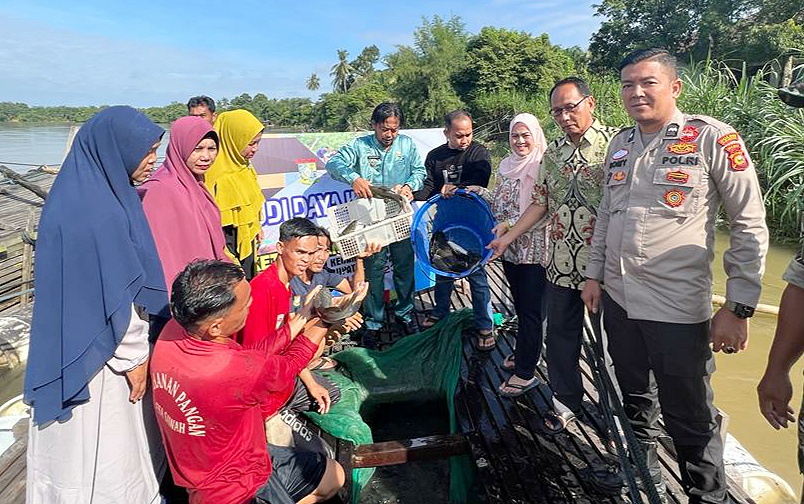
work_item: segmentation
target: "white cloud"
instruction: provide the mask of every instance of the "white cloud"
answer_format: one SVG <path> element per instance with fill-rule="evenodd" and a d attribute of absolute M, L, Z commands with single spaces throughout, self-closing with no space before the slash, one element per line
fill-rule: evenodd
<path fill-rule="evenodd" d="M 85 105 L 123 103 L 139 106 L 163 105 L 173 101 L 183 101 L 189 96 L 200 93 L 216 97 L 232 97 L 243 92 L 262 92 L 271 97 L 299 96 L 298 90 L 304 88 L 295 75 L 310 75 L 305 63 L 269 58 L 270 50 L 263 59 L 245 58 L 233 52 L 223 53 L 178 49 L 163 45 L 115 40 L 105 37 L 84 35 L 64 30 L 57 30 L 42 24 L 0 15 L 0 70 L 4 76 L 0 83 L 0 95 L 4 101 L 19 101 L 39 105 Z"/>

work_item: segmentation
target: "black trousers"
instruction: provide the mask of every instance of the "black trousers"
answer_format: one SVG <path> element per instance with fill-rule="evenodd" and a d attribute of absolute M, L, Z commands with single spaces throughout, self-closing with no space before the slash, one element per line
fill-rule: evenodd
<path fill-rule="evenodd" d="M 539 264 L 515 264 L 503 260 L 503 267 L 505 275 L 510 287 L 518 320 L 515 355 L 515 367 L 514 374 L 521 379 L 528 380 L 534 377 L 534 372 L 539 358 L 543 343 L 542 310 L 542 303 L 545 281 L 545 269 Z"/>
<path fill-rule="evenodd" d="M 547 298 L 547 321 L 546 356 L 550 385 L 557 399 L 577 414 L 581 413 L 582 400 L 584 391 L 579 363 L 581 348 L 584 313 L 584 304 L 580 297 L 581 291 L 556 285 L 548 281 L 545 290 Z M 598 355 L 603 356 L 602 350 L 598 347 Z"/>
<path fill-rule="evenodd" d="M 683 485 L 691 503 L 716 503 L 731 502 L 727 496 L 723 457 L 723 446 L 717 424 L 710 378 L 715 369 L 714 358 L 709 345 L 709 321 L 696 324 L 681 324 L 629 319 L 624 309 L 604 293 L 604 323 L 608 336 L 609 351 L 623 396 L 625 411 L 637 437 L 643 440 L 654 440 L 659 433 L 658 420 L 661 411 L 667 430 L 675 445 Z"/>

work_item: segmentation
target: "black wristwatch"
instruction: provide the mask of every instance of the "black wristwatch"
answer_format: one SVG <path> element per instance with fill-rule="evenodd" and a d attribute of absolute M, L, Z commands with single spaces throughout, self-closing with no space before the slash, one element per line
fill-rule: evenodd
<path fill-rule="evenodd" d="M 724 307 L 735 314 L 738 318 L 745 319 L 752 317 L 754 314 L 755 308 L 750 306 L 739 303 L 733 302 L 735 301 L 725 300 Z"/>

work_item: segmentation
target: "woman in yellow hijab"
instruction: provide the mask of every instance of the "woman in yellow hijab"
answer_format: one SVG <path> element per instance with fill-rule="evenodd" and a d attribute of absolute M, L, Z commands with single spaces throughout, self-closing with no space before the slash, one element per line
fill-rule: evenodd
<path fill-rule="evenodd" d="M 254 260 L 256 253 L 255 239 L 261 234 L 261 213 L 264 201 L 264 197 L 257 181 L 256 171 L 251 164 L 251 160 L 258 150 L 261 137 L 264 126 L 256 117 L 246 110 L 235 110 L 220 113 L 215 121 L 214 127 L 220 137 L 219 154 L 205 177 L 205 184 L 215 200 L 221 212 L 222 224 L 227 246 L 232 255 L 239 260 L 249 280 L 254 274 Z"/>

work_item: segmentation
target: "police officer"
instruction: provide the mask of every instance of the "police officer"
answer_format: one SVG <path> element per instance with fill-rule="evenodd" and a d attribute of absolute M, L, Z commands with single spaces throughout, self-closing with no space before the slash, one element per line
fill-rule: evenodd
<path fill-rule="evenodd" d="M 712 350 L 736 353 L 747 348 L 749 320 L 759 299 L 768 234 L 764 219 L 765 213 L 756 172 L 738 133 L 728 125 L 707 116 L 682 114 L 675 105 L 682 89 L 674 57 L 663 49 L 633 51 L 620 63 L 621 93 L 625 108 L 637 124 L 620 132 L 609 145 L 603 194 L 586 271 L 587 281 L 581 298 L 593 313 L 602 304 L 610 351 L 628 417 L 643 446 L 656 487 L 662 496 L 665 490 L 655 449 L 660 410 L 676 449 L 684 488 L 692 504 L 729 502 L 724 471 L 722 442 L 716 422 L 710 378 L 715 366 Z M 725 305 L 712 318 L 711 295 L 715 219 L 722 204 L 730 224 L 730 248 L 723 254 L 727 280 Z"/>
<path fill-rule="evenodd" d="M 801 215 L 801 246 L 797 255 L 790 263 L 783 277 L 788 283 L 781 300 L 775 337 L 770 350 L 766 371 L 757 388 L 761 412 L 772 426 L 777 429 L 781 427 L 788 428 L 788 422 L 795 421 L 794 411 L 789 405 L 792 395 L 792 387 L 789 375 L 791 368 L 804 352 L 804 215 Z M 804 80 L 789 88 L 780 90 L 780 97 L 788 104 L 798 107 L 804 107 Z M 804 406 L 799 415 L 799 442 L 798 451 L 799 469 L 804 473 Z"/>
<path fill-rule="evenodd" d="M 398 133 L 402 123 L 402 113 L 398 105 L 393 103 L 380 103 L 373 111 L 371 121 L 374 134 L 357 138 L 341 147 L 336 155 L 327 162 L 326 169 L 333 178 L 351 185 L 358 198 L 371 198 L 371 185 L 391 188 L 409 200 L 413 200 L 413 192 L 420 189 L 426 174 L 425 166 L 412 138 Z M 385 324 L 384 289 L 384 275 L 386 259 L 389 255 L 393 268 L 393 279 L 397 297 L 394 312 L 404 331 L 409 334 L 416 331 L 416 325 L 413 315 L 414 273 L 414 258 L 410 238 L 384 247 L 378 253 L 365 259 L 366 279 L 369 283 L 369 293 L 364 302 L 365 330 L 362 338 L 364 346 L 375 346 L 378 332 Z"/>

